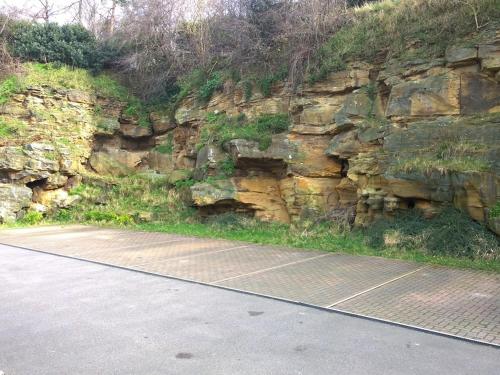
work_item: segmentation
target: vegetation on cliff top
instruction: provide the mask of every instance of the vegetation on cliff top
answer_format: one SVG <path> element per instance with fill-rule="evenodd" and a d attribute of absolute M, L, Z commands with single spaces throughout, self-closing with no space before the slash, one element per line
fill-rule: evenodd
<path fill-rule="evenodd" d="M 92 95 L 121 102 L 126 106 L 124 112 L 127 116 L 136 116 L 140 125 L 145 126 L 149 126 L 149 113 L 144 103 L 135 96 L 124 86 L 108 74 L 102 73 L 96 75 L 92 74 L 89 70 L 80 68 L 73 68 L 69 66 L 52 63 L 40 63 L 28 62 L 23 64 L 16 74 L 8 77 L 0 83 L 0 104 L 6 103 L 13 94 L 20 92 L 29 87 L 49 87 L 52 89 L 74 89 Z"/>
<path fill-rule="evenodd" d="M 85 68 L 95 72 L 100 71 L 107 59 L 111 57 L 110 51 L 103 48 L 104 44 L 98 42 L 95 36 L 81 25 L 77 24 L 69 24 L 60 26 L 55 23 L 36 23 L 24 21 L 10 23 L 5 31 L 12 54 L 24 61 L 33 61 L 43 63 L 51 63 L 64 64 L 73 67 Z"/>
<path fill-rule="evenodd" d="M 122 9 L 120 13 L 104 11 L 100 13 L 93 12 L 85 30 L 81 25 L 58 25 L 48 22 L 41 24 L 11 19 L 0 36 L 0 44 L 8 44 L 11 54 L 23 60 L 60 63 L 75 67 L 84 67 L 97 71 L 104 67 L 111 67 L 124 73 L 127 82 L 142 99 L 177 102 L 190 91 L 196 91 L 199 102 L 207 102 L 215 91 L 221 88 L 225 80 L 241 81 L 245 89 L 245 97 L 250 99 L 252 88 L 258 88 L 266 96 L 275 82 L 286 81 L 290 89 L 305 81 L 314 82 L 327 76 L 330 72 L 341 69 L 352 59 L 363 59 L 382 63 L 390 59 L 422 59 L 442 56 L 446 47 L 455 44 L 473 44 L 492 37 L 500 16 L 499 0 L 335 0 L 331 1 L 313 0 L 246 0 L 238 1 L 216 0 L 198 4 L 195 14 L 183 8 L 182 4 L 165 0 L 138 0 L 140 1 L 117 3 Z M 64 12 L 73 12 L 70 5 Z"/>
<path fill-rule="evenodd" d="M 409 60 L 442 57 L 447 47 L 458 44 L 473 45 L 483 39 L 494 37 L 495 23 L 500 17 L 500 7 L 497 0 L 464 1 L 446 0 L 408 1 L 385 0 L 371 3 L 354 10 L 353 21 L 342 27 L 317 50 L 308 69 L 308 78 L 311 83 L 325 78 L 330 72 L 344 69 L 346 62 L 356 60 L 385 62 L 391 59 Z"/>

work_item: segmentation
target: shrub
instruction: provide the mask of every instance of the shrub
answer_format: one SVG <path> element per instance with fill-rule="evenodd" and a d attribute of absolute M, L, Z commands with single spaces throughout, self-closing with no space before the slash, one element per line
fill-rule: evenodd
<path fill-rule="evenodd" d="M 26 22 L 18 22 L 13 24 L 10 29 L 8 38 L 9 44 L 14 55 L 25 61 L 36 61 L 46 63 L 51 62 L 65 64 L 74 67 L 78 67 L 95 70 L 100 70 L 105 60 L 110 57 L 111 52 L 99 47 L 94 36 L 82 26 L 73 24 L 60 26 L 54 23 L 47 23 L 41 24 Z"/>
<path fill-rule="evenodd" d="M 133 224 L 135 218 L 139 218 L 147 216 L 156 221 L 160 220 L 166 222 L 185 220 L 192 215 L 191 209 L 188 205 L 187 200 L 172 189 L 166 176 L 152 173 L 145 173 L 119 178 L 90 175 L 85 176 L 85 182 L 70 191 L 70 194 L 78 194 L 81 198 L 76 205 L 68 210 L 64 217 L 53 216 L 56 220 L 63 221 L 71 220 L 77 222 L 88 221 L 124 225 Z"/>
<path fill-rule="evenodd" d="M 72 216 L 70 211 L 66 209 L 62 209 L 60 210 L 59 210 L 55 213 L 53 219 L 59 222 L 69 222 L 72 220 Z"/>
<path fill-rule="evenodd" d="M 149 127 L 151 124 L 148 111 L 146 107 L 143 103 L 133 96 L 129 96 L 128 100 L 129 102 L 127 107 L 125 108 L 124 113 L 126 116 L 136 117 L 138 121 L 138 125 L 142 127 Z"/>
<path fill-rule="evenodd" d="M 224 83 L 224 78 L 221 72 L 213 72 L 209 78 L 198 90 L 198 99 L 203 103 L 207 103 L 211 98 L 216 90 L 220 89 Z"/>
<path fill-rule="evenodd" d="M 425 254 L 437 256 L 445 255 L 475 259 L 500 259 L 500 243 L 498 238 L 484 227 L 463 213 L 453 208 L 447 208 L 435 217 L 431 219 L 424 219 L 419 212 L 414 210 L 402 213 L 393 220 L 382 219 L 362 231 L 366 234 L 368 244 L 377 248 L 392 247 L 404 250 L 418 251 Z"/>
<path fill-rule="evenodd" d="M 217 163 L 217 168 L 222 177 L 226 177 L 225 178 L 229 177 L 233 175 L 236 168 L 235 164 L 232 158 L 228 157 L 223 160 Z"/>
<path fill-rule="evenodd" d="M 212 227 L 216 230 L 229 231 L 227 230 L 243 229 L 248 228 L 256 225 L 254 224 L 258 221 L 247 215 L 234 212 L 227 212 L 219 214 L 209 216 L 203 221 L 207 224 Z"/>
<path fill-rule="evenodd" d="M 251 100 L 253 93 L 253 85 L 251 81 L 247 80 L 246 80 L 242 82 L 242 83 L 244 94 L 245 101 L 248 102 Z"/>
<path fill-rule="evenodd" d="M 191 178 L 187 178 L 189 179 L 185 179 L 179 180 L 174 183 L 174 187 L 179 190 L 189 188 L 197 183 L 198 182 Z"/>

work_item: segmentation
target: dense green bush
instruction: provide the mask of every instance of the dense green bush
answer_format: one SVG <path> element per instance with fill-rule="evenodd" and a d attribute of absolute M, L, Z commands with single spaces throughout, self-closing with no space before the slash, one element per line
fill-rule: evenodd
<path fill-rule="evenodd" d="M 445 255 L 473 259 L 500 259 L 500 243 L 497 237 L 482 225 L 474 221 L 467 215 L 453 208 L 447 208 L 434 218 L 425 220 L 418 212 L 413 210 L 400 214 L 393 220 L 382 219 L 378 221 L 363 231 L 367 236 L 368 245 L 379 248 L 392 247 L 402 250 L 415 250 L 428 255 L 439 256 Z"/>
<path fill-rule="evenodd" d="M 116 53 L 109 45 L 99 45 L 93 35 L 80 25 L 66 25 L 60 26 L 54 23 L 41 24 L 26 22 L 16 22 L 8 29 L 8 40 L 11 51 L 13 55 L 25 61 L 36 61 L 46 63 L 50 62 L 64 64 L 74 67 L 79 67 L 97 71 L 101 69 L 104 62 L 112 58 Z"/>

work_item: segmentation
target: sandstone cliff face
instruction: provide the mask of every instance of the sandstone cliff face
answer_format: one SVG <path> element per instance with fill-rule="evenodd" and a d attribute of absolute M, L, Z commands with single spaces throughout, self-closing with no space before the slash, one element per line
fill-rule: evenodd
<path fill-rule="evenodd" d="M 356 225 L 367 225 L 376 218 L 393 215 L 399 210 L 418 208 L 430 217 L 448 203 L 467 211 L 475 220 L 486 223 L 498 233 L 498 223 L 489 217 L 489 210 L 499 201 L 500 89 L 499 41 L 473 48 L 450 48 L 445 59 L 430 61 L 415 61 L 404 64 L 394 62 L 381 67 L 363 63 L 354 63 L 345 71 L 331 74 L 325 82 L 302 87 L 297 94 L 290 95 L 283 87 L 275 87 L 271 97 L 266 98 L 256 95 L 246 102 L 241 87 L 228 85 L 206 105 L 198 106 L 192 97 L 184 101 L 176 114 L 178 127 L 172 130 L 175 139 L 174 168 L 216 168 L 216 162 L 230 155 L 236 166 L 234 176 L 226 181 L 203 182 L 192 187 L 193 202 L 206 213 L 229 209 L 248 212 L 264 219 L 288 222 L 309 216 L 336 215 L 343 211 L 350 216 L 354 211 Z M 293 120 L 288 133 L 274 136 L 271 146 L 265 151 L 259 150 L 257 142 L 235 139 L 224 145 L 223 149 L 210 150 L 211 160 L 206 151 L 198 153 L 194 147 L 208 113 L 225 113 L 231 116 L 243 114 L 250 118 L 263 113 L 278 113 L 287 112 Z"/>
<path fill-rule="evenodd" d="M 0 128 L 3 132 L 0 141 L 0 223 L 20 219 L 28 209 L 43 212 L 68 207 L 78 201 L 78 197 L 69 193 L 71 189 L 80 183 L 82 171 L 90 171 L 117 176 L 133 172 L 134 170 L 148 167 L 147 161 L 152 151 L 155 140 L 151 127 L 139 127 L 135 118 L 130 118 L 124 115 L 124 103 L 96 96 L 84 91 L 56 89 L 46 86 L 41 87 L 29 87 L 4 104 L 0 106 Z"/>
<path fill-rule="evenodd" d="M 243 87 L 229 83 L 206 104 L 200 105 L 192 96 L 182 101 L 173 119 L 160 113 L 151 113 L 151 126 L 140 126 L 138 118 L 126 115 L 123 103 L 74 90 L 54 90 L 47 87 L 29 88 L 0 107 L 1 121 L 16 121 L 18 126 L 15 135 L 0 140 L 0 221 L 15 220 L 30 208 L 42 211 L 70 206 L 78 198 L 67 193 L 79 182 L 81 171 L 88 170 L 104 175 L 123 176 L 140 170 L 167 175 L 171 182 L 191 178 L 198 181 L 191 189 L 193 202 L 203 215 L 231 210 L 254 215 L 262 219 L 289 222 L 312 217 L 346 215 L 358 225 L 367 225 L 376 218 L 392 216 L 400 210 L 419 208 L 429 217 L 448 204 L 453 204 L 500 233 L 500 222 L 488 213 L 498 203 L 500 194 L 499 168 L 500 119 L 500 40 L 472 48 L 449 48 L 445 58 L 431 61 L 392 62 L 381 67 L 362 62 L 351 63 L 345 71 L 333 73 L 323 82 L 304 86 L 292 94 L 282 86 L 275 86 L 269 98 L 257 93 L 246 99 Z M 270 146 L 264 150 L 255 140 L 232 139 L 219 146 L 210 143 L 199 148 L 201 129 L 207 124 L 207 115 L 221 112 L 234 117 L 243 114 L 250 120 L 264 114 L 287 113 L 291 121 L 289 131 L 273 136 Z M 217 175 L 221 162 L 228 160 L 235 166 L 226 179 L 206 178 Z"/>

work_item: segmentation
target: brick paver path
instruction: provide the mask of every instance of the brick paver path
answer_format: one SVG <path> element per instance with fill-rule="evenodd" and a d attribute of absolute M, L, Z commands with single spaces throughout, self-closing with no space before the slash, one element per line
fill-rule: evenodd
<path fill-rule="evenodd" d="M 483 272 L 452 269 L 396 260 L 256 245 L 233 241 L 193 238 L 177 235 L 99 228 L 84 226 L 45 227 L 1 230 L 0 243 L 117 266 L 269 296 L 347 312 L 426 329 L 500 346 L 500 275 Z"/>

